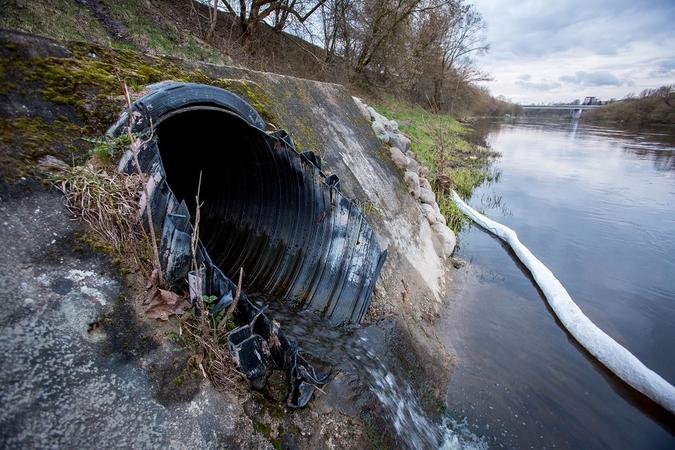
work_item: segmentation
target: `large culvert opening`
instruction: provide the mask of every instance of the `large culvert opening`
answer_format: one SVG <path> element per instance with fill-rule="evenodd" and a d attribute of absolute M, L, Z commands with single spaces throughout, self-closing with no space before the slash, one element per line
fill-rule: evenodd
<path fill-rule="evenodd" d="M 185 201 L 193 218 L 195 217 L 195 201 L 201 172 L 199 236 L 213 261 L 230 278 L 234 278 L 239 268 L 243 267 L 245 274 L 245 287 L 261 291 L 271 289 L 273 273 L 287 249 L 282 227 L 295 222 L 298 212 L 298 181 L 289 170 L 282 170 L 273 148 L 260 131 L 251 127 L 239 117 L 223 110 L 213 109 L 188 109 L 174 114 L 157 126 L 158 145 L 169 185 L 179 201 Z M 277 287 L 275 294 L 283 294 L 284 289 Z"/>
<path fill-rule="evenodd" d="M 150 175 L 154 227 L 162 230 L 161 262 L 172 285 L 183 282 L 191 266 L 190 224 L 196 215 L 196 197 L 198 185 L 200 206 L 199 239 L 203 246 L 201 260 L 219 269 L 230 282 L 243 267 L 245 289 L 250 293 L 260 293 L 289 300 L 299 306 L 314 310 L 335 322 L 359 322 L 367 310 L 375 284 L 386 255 L 356 202 L 343 196 L 337 175 L 325 176 L 313 154 L 297 152 L 291 139 L 282 131 L 268 133 L 262 130 L 264 123 L 257 113 L 239 97 L 227 91 L 210 86 L 194 84 L 166 83 L 132 105 L 132 132 L 142 136 L 155 136 L 137 153 L 141 170 Z M 120 169 L 132 174 L 137 170 L 131 153 L 126 151 L 119 163 Z M 107 134 L 118 137 L 129 124 L 129 116 L 124 114 Z"/>
<path fill-rule="evenodd" d="M 264 316 L 264 308 L 249 301 L 246 291 L 289 300 L 320 313 L 333 323 L 359 322 L 364 316 L 385 256 L 356 202 L 343 196 L 337 175 L 325 176 L 313 154 L 299 154 L 289 136 L 282 131 L 265 133 L 263 120 L 246 102 L 230 92 L 207 85 L 168 82 L 153 86 L 152 92 L 135 102 L 108 130 L 107 136 L 114 139 L 125 133 L 136 135 L 142 144 L 129 146 L 120 159 L 118 169 L 128 174 L 144 173 L 146 182 L 139 206 L 142 224 L 161 231 L 158 258 L 169 288 L 188 287 L 195 311 L 205 306 L 199 299 L 207 298 L 213 302 L 208 314 L 223 313 L 237 301 L 232 316 L 239 327 L 227 335 L 227 346 L 254 389 L 261 389 L 273 369 L 285 368 L 289 378 L 288 405 L 292 408 L 306 406 L 316 387 L 326 383 L 329 376 L 320 376 L 298 352 L 298 345 L 285 337 L 278 324 Z M 245 271 L 245 289 L 240 291 L 232 280 L 241 267 Z M 198 210 L 200 215 L 198 245 L 194 245 L 195 230 L 192 224 Z M 195 198 L 199 187 L 199 208 Z"/>

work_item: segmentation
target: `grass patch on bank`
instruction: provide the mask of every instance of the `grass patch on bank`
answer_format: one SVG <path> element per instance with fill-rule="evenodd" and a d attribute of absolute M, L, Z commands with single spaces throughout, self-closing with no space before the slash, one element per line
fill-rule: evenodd
<path fill-rule="evenodd" d="M 41 0 L 37 2 L 26 1 L 18 2 L 3 2 L 0 18 L 0 28 L 17 30 L 29 33 L 41 35 L 48 34 L 55 39 L 68 40 L 79 40 L 104 44 L 108 38 L 106 32 L 79 2 L 60 0 Z"/>
<path fill-rule="evenodd" d="M 436 195 L 438 205 L 450 228 L 456 233 L 462 230 L 468 224 L 468 219 L 460 212 L 452 198 L 451 191 L 455 190 L 463 199 L 468 200 L 476 188 L 486 182 L 493 182 L 498 180 L 500 173 L 492 167 L 492 161 L 501 155 L 487 147 L 472 142 L 471 137 L 474 131 L 460 123 L 451 115 L 440 113 L 431 113 L 418 106 L 407 104 L 391 98 L 386 98 L 373 105 L 374 109 L 389 119 L 397 122 L 400 131 L 412 141 L 411 149 L 419 163 L 429 168 L 429 181 Z"/>

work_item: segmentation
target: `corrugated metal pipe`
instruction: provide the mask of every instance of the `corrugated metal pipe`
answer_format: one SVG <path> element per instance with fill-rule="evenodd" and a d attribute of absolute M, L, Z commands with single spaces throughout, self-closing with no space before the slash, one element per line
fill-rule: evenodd
<path fill-rule="evenodd" d="M 341 194 L 338 176 L 325 176 L 316 155 L 309 152 L 298 154 L 290 137 L 283 130 L 267 134 L 265 122 L 244 100 L 229 91 L 201 84 L 164 83 L 154 87 L 155 91 L 133 103 L 133 133 L 153 138 L 139 153 L 141 168 L 154 176 L 152 201 L 157 213 L 152 215 L 156 228 L 162 229 L 165 211 L 171 213 L 170 192 L 179 201 L 185 201 L 190 212 L 194 217 L 194 200 L 201 174 L 200 240 L 215 264 L 231 279 L 243 266 L 246 291 L 266 293 L 316 311 L 335 323 L 361 321 L 368 307 L 374 286 L 386 256 L 357 204 Z M 107 133 L 113 137 L 127 131 L 128 117 L 126 111 Z M 135 170 L 129 152 L 120 161 L 119 168 L 128 172 Z M 183 274 L 179 274 L 168 281 L 180 283 Z"/>
<path fill-rule="evenodd" d="M 357 204 L 341 194 L 339 177 L 322 173 L 318 158 L 312 152 L 298 153 L 290 137 L 283 131 L 265 132 L 266 125 L 254 109 L 233 93 L 213 86 L 170 82 L 148 87 L 153 91 L 131 105 L 131 124 L 126 110 L 106 134 L 112 139 L 122 136 L 128 128 L 145 143 L 137 153 L 140 169 L 149 176 L 147 184 L 154 228 L 162 231 L 160 258 L 168 283 L 177 288 L 187 288 L 186 280 L 200 278 L 204 294 L 219 297 L 218 309 L 231 304 L 235 286 L 231 280 L 242 267 L 245 275 L 244 291 L 234 314 L 241 326 L 230 345 L 252 385 L 261 389 L 273 368 L 287 368 L 291 382 L 290 407 L 301 407 L 308 402 L 316 385 L 325 382 L 298 353 L 297 343 L 288 340 L 258 308 L 249 302 L 246 293 L 264 293 L 317 312 L 334 323 L 360 322 L 365 314 L 377 279 L 386 256 Z M 195 197 L 200 185 L 199 244 L 196 259 L 203 268 L 198 275 L 191 271 L 193 226 L 190 218 L 195 216 Z M 118 169 L 127 173 L 138 172 L 131 151 L 127 150 L 119 161 Z M 281 343 L 280 354 L 265 348 L 272 333 Z M 142 208 L 143 221 L 148 224 L 147 216 Z"/>

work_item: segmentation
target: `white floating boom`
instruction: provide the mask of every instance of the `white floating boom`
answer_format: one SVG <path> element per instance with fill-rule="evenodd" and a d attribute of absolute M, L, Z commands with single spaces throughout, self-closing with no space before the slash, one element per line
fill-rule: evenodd
<path fill-rule="evenodd" d="M 485 217 L 470 207 L 453 191 L 453 198 L 462 212 L 483 228 L 508 243 L 522 263 L 528 268 L 552 309 L 565 327 L 580 344 L 599 361 L 625 382 L 675 415 L 675 387 L 645 365 L 631 353 L 599 328 L 586 316 L 571 298 L 566 290 L 549 269 L 542 263 L 519 241 L 515 232 L 509 228 Z"/>

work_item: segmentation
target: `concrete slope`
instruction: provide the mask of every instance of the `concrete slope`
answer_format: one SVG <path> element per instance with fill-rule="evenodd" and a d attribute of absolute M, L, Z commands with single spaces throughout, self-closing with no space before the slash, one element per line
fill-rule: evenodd
<path fill-rule="evenodd" d="M 231 442 L 230 448 L 263 448 L 266 443 L 234 402 L 223 398 L 197 378 L 178 389 L 168 389 L 187 366 L 187 354 L 178 356 L 153 324 L 138 317 L 138 299 L 128 297 L 124 279 L 106 254 L 94 254 L 79 242 L 82 230 L 62 205 L 61 196 L 42 184 L 43 175 L 36 167 L 38 158 L 50 154 L 70 163 L 84 163 L 92 145 L 81 139 L 101 136 L 125 106 L 113 71 L 140 90 L 131 92 L 140 98 L 143 85 L 172 79 L 211 84 L 233 91 L 255 108 L 271 129 L 284 129 L 292 136 L 299 152 L 310 150 L 321 156 L 327 170 L 340 176 L 343 194 L 358 200 L 382 247 L 389 251 L 371 305 L 370 320 L 383 319 L 393 350 L 409 368 L 423 368 L 415 382 L 442 395 L 451 372 L 451 358 L 433 333 L 433 322 L 443 304 L 449 275 L 445 261 L 438 255 L 429 226 L 408 192 L 384 145 L 378 139 L 344 87 L 240 69 L 141 55 L 125 50 L 114 50 L 79 43 L 61 43 L 35 36 L 0 30 L 0 207 L 4 213 L 0 233 L 0 298 L 7 312 L 0 317 L 0 419 L 3 447 L 82 446 L 194 447 L 215 448 Z M 331 407 L 329 394 L 313 415 L 332 414 L 338 429 L 341 413 Z M 360 448 L 363 434 L 344 434 L 343 448 Z"/>

